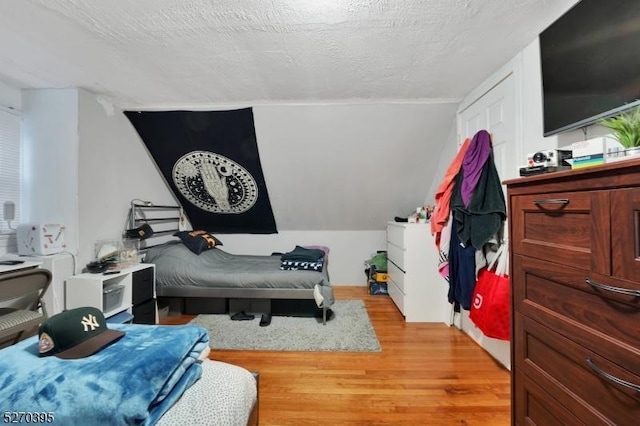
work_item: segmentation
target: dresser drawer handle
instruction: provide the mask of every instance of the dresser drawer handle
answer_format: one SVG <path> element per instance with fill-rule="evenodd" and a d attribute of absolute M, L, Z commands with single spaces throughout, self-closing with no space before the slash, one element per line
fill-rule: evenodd
<path fill-rule="evenodd" d="M 635 290 L 618 287 L 611 286 L 594 282 L 588 278 L 586 278 L 585 282 L 593 288 L 606 291 L 618 293 L 631 296 L 640 297 L 640 290 Z"/>
<path fill-rule="evenodd" d="M 569 204 L 570 200 L 568 199 L 545 199 L 541 200 L 535 200 L 532 202 L 536 205 L 551 204 L 562 204 L 564 205 Z"/>
<path fill-rule="evenodd" d="M 606 372 L 601 369 L 587 356 L 586 362 L 593 372 L 605 379 L 618 385 L 628 388 L 637 392 L 640 392 L 640 385 L 625 381 Z"/>

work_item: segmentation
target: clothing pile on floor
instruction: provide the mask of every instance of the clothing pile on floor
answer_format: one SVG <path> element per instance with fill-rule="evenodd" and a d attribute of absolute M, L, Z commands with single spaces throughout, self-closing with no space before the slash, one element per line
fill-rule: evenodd
<path fill-rule="evenodd" d="M 318 249 L 312 249 L 299 246 L 296 246 L 295 249 L 289 252 L 282 254 L 281 259 L 281 263 L 280 270 L 310 270 L 319 272 L 323 270 L 325 258 L 325 251 Z"/>

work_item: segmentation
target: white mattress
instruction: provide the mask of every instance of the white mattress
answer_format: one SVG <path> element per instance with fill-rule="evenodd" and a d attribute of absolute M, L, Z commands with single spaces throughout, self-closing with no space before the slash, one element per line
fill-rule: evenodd
<path fill-rule="evenodd" d="M 163 426 L 187 425 L 194 426 L 246 426 L 253 407 L 257 399 L 257 388 L 256 381 L 252 373 L 245 369 L 234 365 L 206 359 L 202 363 L 203 373 L 201 378 L 192 386 L 188 389 L 173 407 L 165 413 L 157 424 Z"/>

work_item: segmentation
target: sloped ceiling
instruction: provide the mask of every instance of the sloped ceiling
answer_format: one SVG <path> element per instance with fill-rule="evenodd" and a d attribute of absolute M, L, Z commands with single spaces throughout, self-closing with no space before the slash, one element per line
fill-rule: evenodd
<path fill-rule="evenodd" d="M 370 171 L 349 174 L 335 165 L 360 164 L 360 170 L 372 170 L 379 160 L 362 163 L 367 150 L 359 145 L 333 147 L 312 161 L 299 161 L 307 166 L 295 183 L 284 173 L 269 174 L 269 169 L 286 170 L 278 156 L 298 146 L 283 144 L 292 137 L 269 137 L 280 132 L 264 120 L 255 127 L 271 143 L 260 148 L 270 194 L 280 229 L 380 229 L 393 212 L 417 204 L 414 197 L 365 219 L 357 214 L 381 192 L 400 199 L 398 184 L 420 180 L 427 189 L 453 121 L 457 102 L 536 37 L 538 33 L 575 3 L 577 0 L 121 0 L 1 0 L 0 5 L 0 81 L 22 89 L 83 87 L 123 109 L 155 109 L 204 108 L 208 105 L 266 106 L 304 104 L 357 105 L 414 102 L 427 105 L 423 125 L 430 135 L 421 147 L 405 147 L 397 137 L 398 149 L 381 150 L 385 162 L 395 161 L 385 174 L 390 184 L 381 183 L 375 192 L 367 189 L 379 176 Z M 307 214 L 318 209 L 318 198 L 295 196 L 327 179 L 325 172 L 342 173 L 351 191 L 335 189 L 323 193 L 322 206 L 335 206 L 334 219 L 310 220 Z M 431 160 L 415 164 L 420 155 Z M 311 126 L 319 127 L 320 118 Z"/>
<path fill-rule="evenodd" d="M 532 40 L 544 28 L 576 1 L 571 0 L 124 0 L 3 0 L 0 5 L 0 80 L 25 88 L 80 87 L 108 96 L 123 107 L 141 107 L 254 102 L 371 99 L 449 99 L 462 97 Z"/>

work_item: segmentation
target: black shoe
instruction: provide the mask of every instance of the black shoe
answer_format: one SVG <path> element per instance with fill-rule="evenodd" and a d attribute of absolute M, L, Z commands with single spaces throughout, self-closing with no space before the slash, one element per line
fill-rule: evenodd
<path fill-rule="evenodd" d="M 247 314 L 246 312 L 242 311 L 231 316 L 231 320 L 237 321 L 248 320 L 252 320 L 256 317 L 252 314 Z"/>
<path fill-rule="evenodd" d="M 262 327 L 264 327 L 270 325 L 272 316 L 270 315 L 272 314 L 263 314 L 260 321 L 259 325 Z"/>

